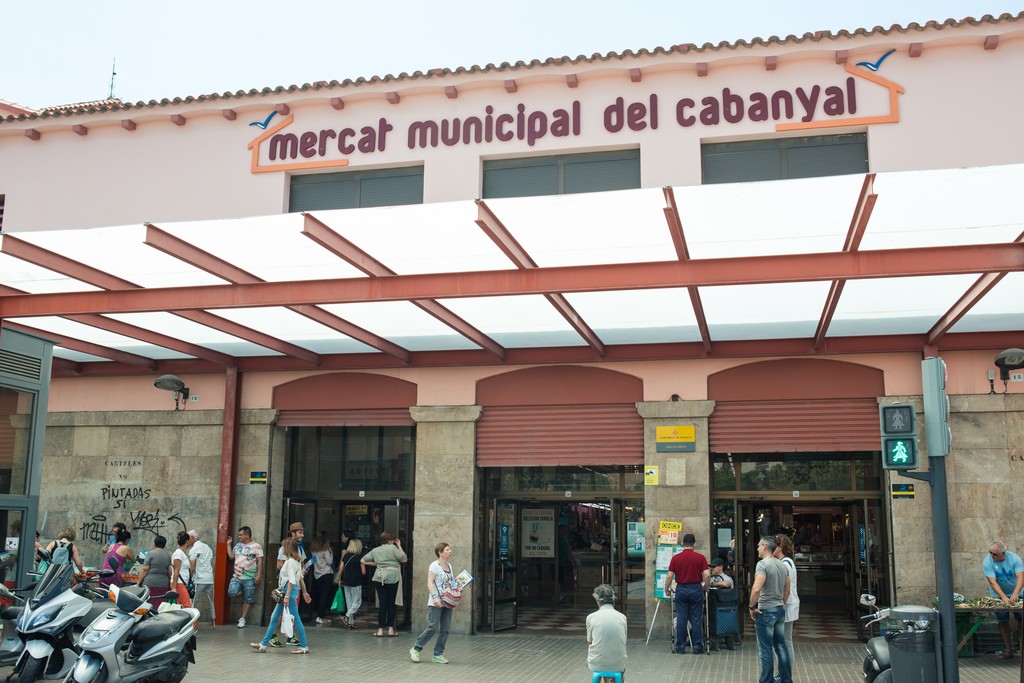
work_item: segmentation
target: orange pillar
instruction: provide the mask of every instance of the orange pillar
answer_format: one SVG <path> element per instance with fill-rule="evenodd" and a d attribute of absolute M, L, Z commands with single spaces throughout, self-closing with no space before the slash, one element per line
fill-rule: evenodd
<path fill-rule="evenodd" d="M 230 599 L 227 594 L 227 586 L 232 570 L 232 565 L 228 563 L 226 549 L 233 540 L 234 533 L 233 524 L 235 493 L 236 467 L 238 452 L 240 409 L 241 379 L 237 367 L 231 366 L 226 369 L 221 462 L 218 519 L 214 551 L 216 564 L 222 568 L 215 573 L 214 593 L 217 601 L 217 624 L 224 624 L 230 609 Z"/>

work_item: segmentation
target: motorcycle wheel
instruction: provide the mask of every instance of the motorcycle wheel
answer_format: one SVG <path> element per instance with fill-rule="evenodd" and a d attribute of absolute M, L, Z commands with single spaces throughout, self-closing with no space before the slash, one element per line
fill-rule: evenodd
<path fill-rule="evenodd" d="M 43 675 L 45 667 L 45 660 L 36 658 L 29 656 L 26 660 L 18 679 L 18 683 L 29 683 L 43 679 Z"/>

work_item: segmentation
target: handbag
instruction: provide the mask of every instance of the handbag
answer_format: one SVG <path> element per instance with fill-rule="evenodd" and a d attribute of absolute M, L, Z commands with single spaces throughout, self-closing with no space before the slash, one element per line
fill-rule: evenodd
<path fill-rule="evenodd" d="M 196 590 L 195 583 L 191 580 L 186 584 L 186 588 L 190 599 L 195 599 Z"/>
<path fill-rule="evenodd" d="M 346 611 L 346 603 L 344 593 L 344 591 L 340 589 L 336 591 L 334 599 L 330 608 L 330 612 L 338 614 L 344 614 Z"/>
<path fill-rule="evenodd" d="M 270 593 L 271 597 L 275 603 L 282 603 L 284 596 L 282 586 L 287 586 L 287 582 L 282 584 L 279 577 L 279 583 L 278 587 L 274 588 Z"/>
<path fill-rule="evenodd" d="M 462 589 L 455 584 L 451 573 L 446 571 L 447 579 L 447 585 L 440 593 L 440 599 L 443 606 L 453 609 L 459 605 L 462 597 Z"/>
<path fill-rule="evenodd" d="M 453 609 L 459 605 L 462 597 L 462 590 L 450 584 L 440 593 L 440 598 L 443 606 Z"/>

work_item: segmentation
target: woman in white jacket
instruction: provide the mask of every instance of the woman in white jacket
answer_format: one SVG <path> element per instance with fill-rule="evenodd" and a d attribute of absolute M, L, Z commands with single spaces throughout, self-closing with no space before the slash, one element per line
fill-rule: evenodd
<path fill-rule="evenodd" d="M 305 630 L 298 613 L 298 602 L 300 593 L 299 586 L 302 580 L 302 572 L 297 544 L 294 538 L 287 538 L 282 542 L 281 549 L 285 559 L 280 573 L 278 586 L 283 596 L 281 601 L 276 606 L 273 612 L 266 632 L 262 640 L 257 643 L 250 643 L 251 647 L 262 653 L 266 651 L 271 638 L 275 634 L 284 611 L 288 611 L 294 621 L 294 632 L 299 641 L 299 646 L 291 651 L 292 654 L 309 654 L 309 649 L 307 643 Z M 309 595 L 304 597 L 309 603 Z"/>
<path fill-rule="evenodd" d="M 792 659 L 794 654 L 793 643 L 793 629 L 794 623 L 799 617 L 799 598 L 797 588 L 797 573 L 794 561 L 794 546 L 791 539 L 786 534 L 778 534 L 775 539 L 777 547 L 773 555 L 782 561 L 789 571 L 790 579 L 790 592 L 789 597 L 785 604 L 786 613 L 784 626 L 786 642 Z"/>

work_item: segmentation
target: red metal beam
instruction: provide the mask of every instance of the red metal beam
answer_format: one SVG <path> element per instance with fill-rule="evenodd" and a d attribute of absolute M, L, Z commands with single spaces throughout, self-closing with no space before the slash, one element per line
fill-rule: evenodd
<path fill-rule="evenodd" d="M 53 357 L 51 365 L 51 377 L 73 377 L 81 375 L 82 364 L 58 357 Z M 98 365 L 108 365 L 108 363 L 99 364 L 95 363 L 88 363 L 87 366 Z"/>
<path fill-rule="evenodd" d="M 210 361 L 223 366 L 232 366 L 235 361 L 234 357 L 202 346 L 184 341 L 127 323 L 100 315 L 88 314 L 67 316 L 69 320 L 125 336 L 150 344 L 193 356 L 200 359 Z"/>
<path fill-rule="evenodd" d="M 415 367 L 462 367 L 473 366 L 506 367 L 521 365 L 698 359 L 708 357 L 700 342 L 675 343 L 608 345 L 603 358 L 591 348 L 584 346 L 510 349 L 507 359 L 503 361 L 480 349 L 413 352 L 411 364 Z M 753 358 L 769 356 L 832 356 L 854 354 L 899 353 L 919 354 L 926 343 L 926 334 L 828 338 L 823 349 L 814 349 L 812 339 L 716 341 L 713 352 L 715 358 Z M 941 351 L 1000 350 L 1020 343 L 1020 332 L 986 332 L 982 333 L 951 333 L 943 336 L 938 347 Z M 366 353 L 324 355 L 321 370 L 383 369 L 408 367 L 396 359 L 379 353 Z M 114 362 L 65 364 L 55 376 L 138 376 L 154 373 L 141 368 Z M 266 372 L 309 369 L 297 359 L 281 356 L 239 358 L 238 372 Z M 165 360 L 159 362 L 157 372 L 181 375 L 222 374 L 225 368 L 208 362 L 191 360 Z"/>
<path fill-rule="evenodd" d="M 194 344 L 111 318 L 94 314 L 66 316 L 66 319 L 134 339 L 149 344 L 158 346 L 209 361 L 225 366 L 233 365 L 235 359 L 231 356 Z M 15 294 L 27 294 L 22 290 L 16 289 L 8 286 L 0 285 L 0 296 Z"/>
<path fill-rule="evenodd" d="M 266 281 L 256 276 L 151 224 L 147 222 L 145 243 L 171 256 L 235 284 L 252 284 Z M 286 307 L 295 312 L 380 351 L 393 355 L 408 363 L 409 351 L 334 314 L 314 306 L 299 305 Z M 316 366 L 320 361 L 319 354 L 316 354 Z"/>
<path fill-rule="evenodd" d="M 1007 272 L 993 272 L 982 275 L 935 324 L 927 334 L 927 341 L 929 345 L 935 344 L 944 335 L 997 284 L 1006 276 Z M 1024 242 L 1024 231 L 1014 240 L 1018 243 Z"/>
<path fill-rule="evenodd" d="M 240 423 L 240 406 L 242 377 L 236 368 L 226 368 L 225 393 L 223 418 L 218 517 L 217 531 L 214 540 L 216 557 L 226 557 L 227 546 L 233 543 L 234 527 L 233 521 L 236 486 L 236 469 L 238 454 Z M 227 595 L 228 578 L 232 570 L 228 568 L 227 563 L 220 563 L 214 578 L 214 593 L 221 601 L 217 623 L 224 624 L 226 615 L 230 613 L 230 599 Z"/>
<path fill-rule="evenodd" d="M 676 252 L 678 260 L 682 262 L 690 260 L 685 234 L 678 211 L 673 189 L 666 186 L 663 190 L 667 205 L 664 210 L 670 233 Z M 687 287 L 688 292 L 703 346 L 706 352 L 711 353 L 711 345 L 710 334 L 698 287 Z"/>
<path fill-rule="evenodd" d="M 61 346 L 68 349 L 118 362 L 145 368 L 151 371 L 156 368 L 156 361 L 133 353 L 122 351 L 101 345 L 84 341 L 49 331 L 23 325 L 9 320 L 4 320 L 3 326 L 10 329 L 50 339 L 56 342 Z"/>
<path fill-rule="evenodd" d="M 0 251 L 100 288 L 113 291 L 147 291 L 136 284 L 12 236 L 5 234 Z M 319 361 L 319 355 L 306 349 L 201 310 L 186 310 L 176 314 L 181 317 L 286 355 L 293 355 L 315 366 Z"/>
<path fill-rule="evenodd" d="M 847 252 L 853 252 L 858 250 L 878 196 L 873 193 L 873 182 L 876 174 L 866 174 L 854 211 L 843 248 Z M 823 345 L 832 319 L 845 286 L 845 280 L 833 280 L 817 326 L 814 338 L 815 348 L 819 348 Z"/>
<path fill-rule="evenodd" d="M 554 292 L 592 292 L 668 288 L 830 281 L 834 279 L 881 279 L 903 277 L 1024 271 L 1024 243 L 1003 243 L 847 252 L 836 252 L 677 261 L 552 267 L 533 269 L 399 275 L 383 278 L 352 278 L 261 283 L 244 285 L 214 285 L 134 290 L 13 295 L 0 298 L 0 317 L 177 311 L 319 304 L 546 294 Z"/>
<path fill-rule="evenodd" d="M 362 249 L 340 235 L 313 215 L 306 213 L 304 217 L 303 234 L 315 242 L 371 277 L 382 277 L 396 275 L 396 273 Z M 436 301 L 429 300 L 414 300 L 410 302 L 452 329 L 501 359 L 505 358 L 505 349 L 494 340 Z"/>
<path fill-rule="evenodd" d="M 539 270 L 536 263 L 497 217 L 482 200 L 477 200 L 478 212 L 477 224 L 513 262 L 519 268 L 525 270 Z M 556 290 L 542 293 L 558 312 L 585 341 L 603 357 L 604 345 L 598 336 L 574 309 L 564 296 Z"/>

